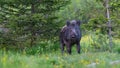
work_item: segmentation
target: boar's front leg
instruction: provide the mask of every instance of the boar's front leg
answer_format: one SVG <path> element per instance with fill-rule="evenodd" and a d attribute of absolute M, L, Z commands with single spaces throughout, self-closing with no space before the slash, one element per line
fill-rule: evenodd
<path fill-rule="evenodd" d="M 66 45 L 67 49 L 67 51 L 70 55 L 71 53 L 71 46 L 68 42 Z"/>
<path fill-rule="evenodd" d="M 77 46 L 77 51 L 80 55 L 80 43 L 78 41 Z"/>

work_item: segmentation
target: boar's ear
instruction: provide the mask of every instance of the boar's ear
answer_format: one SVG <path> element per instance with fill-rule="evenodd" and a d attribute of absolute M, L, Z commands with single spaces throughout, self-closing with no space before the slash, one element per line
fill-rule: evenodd
<path fill-rule="evenodd" d="M 80 27 L 81 21 L 80 20 L 77 20 L 77 23 Z"/>
<path fill-rule="evenodd" d="M 70 25 L 70 21 L 67 21 L 66 24 L 68 27 Z"/>

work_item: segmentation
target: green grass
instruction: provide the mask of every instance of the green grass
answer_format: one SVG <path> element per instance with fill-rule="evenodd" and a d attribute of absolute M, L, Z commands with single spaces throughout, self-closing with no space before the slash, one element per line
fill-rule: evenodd
<path fill-rule="evenodd" d="M 98 40 L 94 40 L 94 42 L 90 36 L 84 36 L 81 41 L 81 54 L 77 54 L 75 45 L 72 50 L 72 55 L 69 55 L 65 53 L 64 55 L 61 55 L 61 51 L 57 49 L 59 45 L 58 43 L 56 44 L 52 43 L 51 41 L 43 42 L 41 43 L 43 44 L 39 44 L 39 47 L 31 48 L 23 51 L 23 52 L 8 51 L 4 50 L 6 49 L 0 50 L 0 68 L 94 68 L 92 67 L 88 67 L 89 64 L 95 63 L 97 64 L 95 68 L 120 68 L 120 63 L 115 64 L 111 64 L 109 63 L 118 60 L 120 60 L 120 39 L 114 39 L 113 51 L 110 54 L 109 50 L 106 49 L 108 48 L 103 46 L 109 46 L 103 42 L 105 42 L 104 39 L 102 43 L 100 41 L 100 45 L 101 44 L 103 44 L 99 50 L 96 50 L 94 47 L 94 45 L 98 46 L 99 44 L 95 44 L 93 45 L 90 43 L 99 43 Z M 106 50 L 104 51 L 100 50 L 103 48 Z M 56 47 L 56 50 L 52 50 L 50 49 L 55 49 Z M 45 46 L 47 47 L 44 47 Z M 43 48 L 45 49 L 42 49 Z"/>
<path fill-rule="evenodd" d="M 88 64 L 95 63 L 97 63 L 97 66 L 95 67 L 100 68 L 119 68 L 120 66 L 119 64 L 110 65 L 109 63 L 110 63 L 111 61 L 120 60 L 120 54 L 116 53 L 102 52 L 91 53 L 87 53 L 77 54 L 73 52 L 73 54 L 71 55 L 66 54 L 62 55 L 61 54 L 60 52 L 55 52 L 46 54 L 36 55 L 28 55 L 24 53 L 20 54 L 21 53 L 6 52 L 8 53 L 1 51 L 0 54 L 0 68 L 86 68 Z"/>

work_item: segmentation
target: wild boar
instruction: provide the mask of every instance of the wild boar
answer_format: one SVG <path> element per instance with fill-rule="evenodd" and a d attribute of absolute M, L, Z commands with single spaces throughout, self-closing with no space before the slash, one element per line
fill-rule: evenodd
<path fill-rule="evenodd" d="M 70 55 L 71 53 L 72 45 L 76 44 L 77 46 L 77 52 L 80 53 L 80 46 L 81 34 L 80 27 L 81 21 L 80 20 L 76 21 L 78 20 L 70 20 L 72 21 L 67 21 L 65 26 L 61 29 L 59 39 L 60 37 L 60 44 L 62 53 L 63 55 L 64 49 L 65 45 L 66 47 L 67 51 Z"/>

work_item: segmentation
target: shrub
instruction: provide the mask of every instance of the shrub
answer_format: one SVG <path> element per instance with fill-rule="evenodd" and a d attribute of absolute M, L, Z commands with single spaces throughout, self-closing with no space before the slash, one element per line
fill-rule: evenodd
<path fill-rule="evenodd" d="M 49 52 L 50 54 L 50 52 L 58 50 L 59 46 L 59 43 L 58 42 L 47 40 L 49 41 L 41 41 L 36 45 L 31 48 L 26 48 L 25 50 L 27 54 L 40 54 Z"/>

